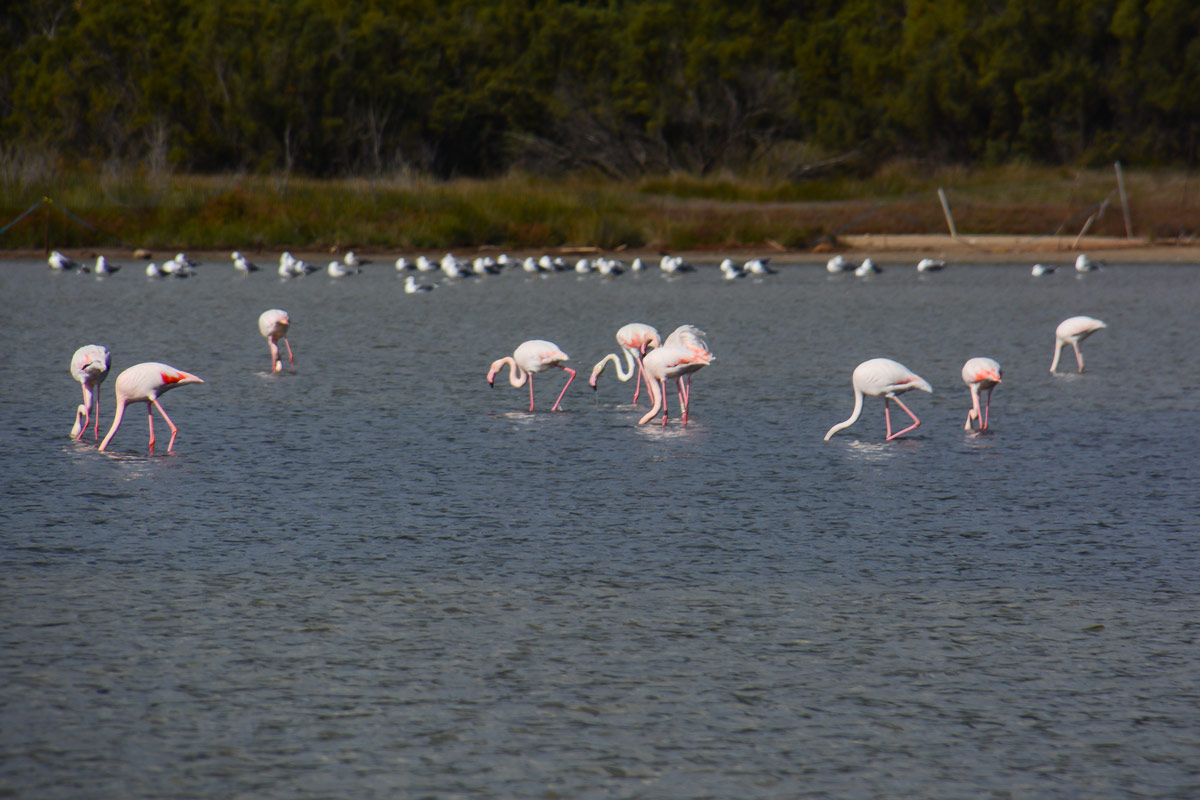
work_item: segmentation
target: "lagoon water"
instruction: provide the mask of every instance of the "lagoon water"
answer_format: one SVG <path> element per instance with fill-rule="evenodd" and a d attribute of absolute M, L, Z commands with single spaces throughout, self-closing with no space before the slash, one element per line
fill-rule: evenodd
<path fill-rule="evenodd" d="M 920 277 L 908 262 L 866 281 L 795 263 L 764 279 L 723 282 L 712 263 L 683 278 L 500 275 L 407 296 L 390 264 L 372 264 L 357 278 L 237 276 L 227 261 L 204 264 L 191 280 L 149 281 L 135 262 L 110 279 L 50 272 L 40 260 L 0 262 L 0 427 L 0 796 L 30 798 L 391 798 L 1194 797 L 1200 794 L 1200 446 L 1196 344 L 1200 268 L 1116 264 L 1099 273 L 1031 278 L 1028 265 L 970 265 Z M 690 423 L 636 427 L 631 387 L 606 374 L 593 394 L 585 380 L 623 323 L 703 327 L 718 359 L 694 377 Z M 174 452 L 147 457 L 145 417 L 136 405 L 106 453 L 66 438 L 81 393 L 66 371 L 72 351 L 89 342 L 109 347 L 114 367 L 101 392 L 102 435 L 112 414 L 115 374 L 137 361 L 162 360 L 207 380 L 166 394 L 162 402 L 180 429 Z M 924 426 L 885 444 L 882 401 L 869 399 L 859 423 L 824 443 L 825 430 L 851 413 L 853 366 L 875 355 L 896 358 L 933 383 L 935 393 L 904 396 Z M 559 413 L 548 412 L 564 373 L 536 375 L 538 411 L 526 414 L 527 392 L 483 380 L 489 363 L 531 337 L 558 342 L 580 372 Z M 971 355 L 993 356 L 1004 366 L 987 436 L 963 432 L 969 400 L 958 371 Z M 1083 344 L 1088 372 L 1049 375 L 1055 325 L 1080 313 L 1109 323 Z M 296 374 L 271 375 L 256 316 L 271 306 L 290 311 Z"/>

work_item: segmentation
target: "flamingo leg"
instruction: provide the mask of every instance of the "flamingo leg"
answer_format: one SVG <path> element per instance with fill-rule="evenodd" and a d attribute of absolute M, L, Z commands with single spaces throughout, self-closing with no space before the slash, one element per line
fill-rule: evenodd
<path fill-rule="evenodd" d="M 890 425 L 890 417 L 888 420 L 888 433 L 886 441 L 889 441 L 906 433 L 920 426 L 920 421 L 912 411 L 897 397 L 892 397 L 897 403 L 910 417 L 914 423 L 908 427 L 891 434 Z M 885 417 L 888 417 L 887 407 L 887 402 L 889 398 L 885 397 Z"/>
<path fill-rule="evenodd" d="M 157 399 L 155 398 L 151 400 L 170 428 L 172 433 L 168 446 L 168 452 L 170 452 L 178 432 L 178 429 L 169 417 Z M 149 413 L 149 406 L 148 408 L 148 415 Z"/>
<path fill-rule="evenodd" d="M 661 380 L 661 394 L 663 405 L 663 409 L 662 426 L 666 426 L 668 418 L 668 414 L 667 391 L 665 378 Z"/>
<path fill-rule="evenodd" d="M 990 398 L 994 387 L 989 387 L 987 391 L 987 396 L 984 408 L 984 412 L 982 429 L 986 430 L 988 427 L 988 417 L 990 409 Z"/>
<path fill-rule="evenodd" d="M 964 427 L 965 430 L 972 430 L 972 421 L 978 421 L 982 422 L 982 418 L 980 414 L 979 391 L 977 386 L 971 384 L 970 389 L 972 400 L 972 409 L 969 411 L 966 423 Z M 986 425 L 981 426 L 986 428 Z"/>
<path fill-rule="evenodd" d="M 1084 373 L 1084 361 L 1078 342 L 1072 342 L 1072 344 L 1078 365 L 1078 373 Z"/>
<path fill-rule="evenodd" d="M 534 410 L 534 396 L 532 382 L 532 374 L 530 374 L 528 378 L 529 393 L 530 399 L 530 406 L 529 411 L 532 413 Z"/>
<path fill-rule="evenodd" d="M 147 403 L 147 409 L 149 432 L 149 451 L 151 455 L 153 455 L 155 442 L 156 440 L 154 431 L 152 409 L 149 403 Z"/>
<path fill-rule="evenodd" d="M 284 336 L 283 340 L 287 349 L 289 357 L 289 363 L 292 372 L 296 371 L 294 370 L 294 361 L 293 356 L 288 339 Z"/>
<path fill-rule="evenodd" d="M 567 389 L 576 376 L 576 371 L 573 369 L 559 365 L 559 367 L 570 374 L 568 380 L 564 386 L 551 410 L 554 411 L 558 409 L 559 404 Z"/>
<path fill-rule="evenodd" d="M 95 396 L 94 431 L 94 437 L 97 442 L 99 441 L 98 429 L 100 417 L 99 392 L 97 389 Z M 85 430 L 86 428 L 86 422 L 85 424 Z"/>

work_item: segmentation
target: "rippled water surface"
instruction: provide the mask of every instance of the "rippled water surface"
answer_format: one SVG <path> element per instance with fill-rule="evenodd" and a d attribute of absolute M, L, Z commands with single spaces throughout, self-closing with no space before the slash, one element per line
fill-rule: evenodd
<path fill-rule="evenodd" d="M 1194 797 L 1200 794 L 1198 361 L 1195 354 L 1200 268 L 1117 264 L 1100 273 L 1031 278 L 1027 265 L 973 265 L 919 278 L 911 264 L 887 264 L 878 278 L 829 277 L 821 266 L 786 264 L 766 280 L 724 283 L 711 263 L 684 279 L 494 276 L 407 296 L 390 264 L 373 264 L 358 278 L 237 276 L 228 262 L 205 264 L 191 280 L 148 281 L 134 263 L 109 280 L 49 272 L 41 261 L 0 262 L 4 354 L 0 361 L 0 475 L 0 795 L 35 798 L 537 797 L 542 798 Z M 703 327 L 717 359 L 693 379 L 691 423 L 636 427 L 631 387 L 606 374 L 593 394 L 586 375 L 629 321 Z M 164 361 L 206 380 L 168 393 L 162 402 L 181 430 L 173 454 L 147 457 L 145 417 L 136 405 L 106 453 L 66 438 L 81 393 L 66 371 L 71 352 L 89 342 L 111 349 L 114 370 L 101 391 L 102 435 L 112 414 L 115 374 L 138 361 Z M 824 431 L 850 414 L 853 366 L 876 355 L 899 359 L 936 389 L 904 396 L 924 426 L 885 444 L 882 401 L 870 399 L 858 424 L 824 443 Z M 489 363 L 531 337 L 558 342 L 580 372 L 559 413 L 548 412 L 565 374 L 536 376 L 538 411 L 529 415 L 525 390 L 484 381 Z M 970 400 L 958 372 L 976 354 L 1004 365 L 987 436 L 962 431 Z M 1100 317 L 1110 326 L 1084 343 L 1088 373 L 1049 375 L 1054 326 L 1075 313 Z M 256 317 L 271 306 L 290 311 L 297 372 L 272 377 Z"/>

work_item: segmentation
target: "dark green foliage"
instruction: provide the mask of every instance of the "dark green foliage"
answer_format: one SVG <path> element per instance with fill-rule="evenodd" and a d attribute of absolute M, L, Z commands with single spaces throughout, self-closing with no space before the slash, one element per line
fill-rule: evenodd
<path fill-rule="evenodd" d="M 1191 0 L 820 0 L 813 2 L 690 0 L 593 1 L 467 0 L 13 0 L 0 18 L 0 138 L 7 161 L 37 152 L 67 166 L 83 163 L 137 165 L 156 175 L 165 171 L 298 173 L 319 176 L 412 173 L 444 177 L 497 175 L 516 168 L 547 174 L 584 171 L 614 177 L 767 169 L 807 175 L 808 164 L 779 164 L 780 144 L 804 141 L 805 151 L 868 171 L 881 159 L 897 155 L 944 163 L 989 162 L 1100 163 L 1117 158 L 1146 164 L 1194 162 L 1200 123 L 1200 6 Z"/>

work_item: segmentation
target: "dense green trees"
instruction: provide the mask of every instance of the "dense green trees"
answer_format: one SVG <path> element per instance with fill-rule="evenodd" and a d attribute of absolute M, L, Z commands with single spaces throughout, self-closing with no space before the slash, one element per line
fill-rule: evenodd
<path fill-rule="evenodd" d="M 14 0 L 0 20 L 0 134 L 8 161 L 39 153 L 66 160 L 200 171 L 293 171 L 316 175 L 375 174 L 409 170 L 443 176 L 496 174 L 515 166 L 536 171 L 592 170 L 614 176 L 683 171 L 800 169 L 805 161 L 849 156 L 865 167 L 893 154 L 949 162 L 987 161 L 1187 163 L 1195 161 L 1200 110 L 1200 5 L 1188 0 L 825 0 L 799 4 L 777 0 L 577 0 L 289 0 Z"/>

